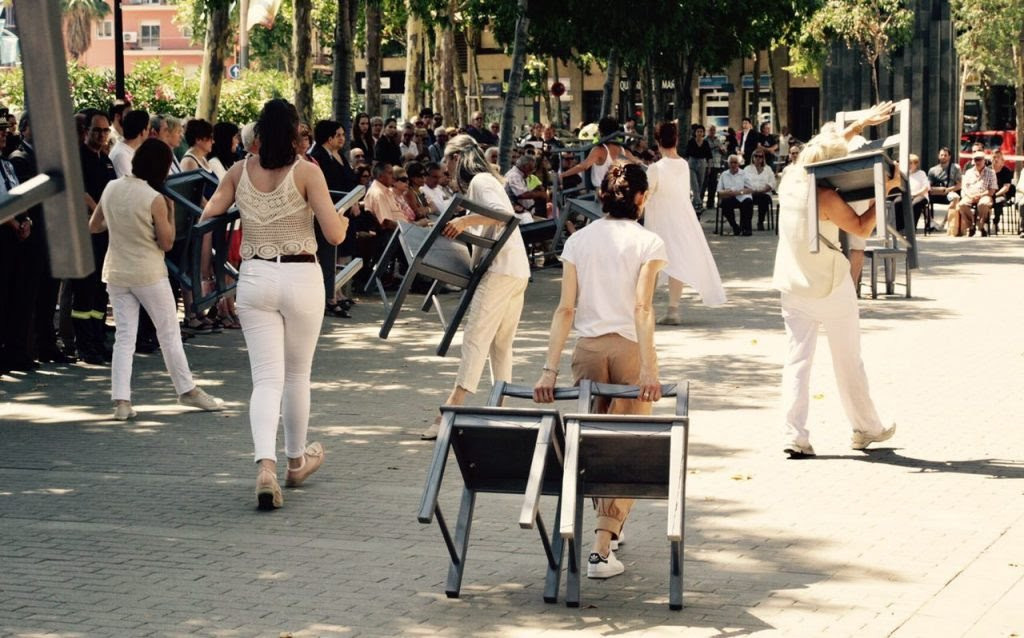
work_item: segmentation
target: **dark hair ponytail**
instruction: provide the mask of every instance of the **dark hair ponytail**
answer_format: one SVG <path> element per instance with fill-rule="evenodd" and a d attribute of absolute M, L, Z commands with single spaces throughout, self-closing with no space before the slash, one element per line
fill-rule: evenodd
<path fill-rule="evenodd" d="M 639 208 L 635 202 L 636 194 L 646 192 L 648 187 L 646 172 L 637 164 L 614 164 L 609 169 L 601 183 L 600 192 L 600 200 L 604 211 L 614 218 L 637 219 L 639 215 Z"/>
<path fill-rule="evenodd" d="M 256 133 L 260 140 L 259 158 L 261 167 L 268 170 L 280 168 L 291 165 L 297 158 L 298 128 L 299 119 L 295 107 L 286 100 L 278 98 L 266 102 L 256 123 Z"/>

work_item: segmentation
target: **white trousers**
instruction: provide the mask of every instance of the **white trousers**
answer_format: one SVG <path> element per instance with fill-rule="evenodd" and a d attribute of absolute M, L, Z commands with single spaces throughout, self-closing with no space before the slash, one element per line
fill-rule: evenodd
<path fill-rule="evenodd" d="M 276 445 L 278 422 L 283 419 L 285 452 L 289 458 L 301 458 L 305 449 L 310 407 L 310 381 L 312 361 L 323 320 L 325 301 L 323 278 L 319 265 L 315 262 L 283 263 L 250 259 L 242 262 L 237 289 L 236 307 L 249 355 L 253 388 L 250 401 L 250 422 L 255 451 L 255 460 L 268 459 L 276 461 Z"/>
<path fill-rule="evenodd" d="M 195 386 L 183 347 L 177 316 L 177 307 L 168 278 L 156 283 L 144 286 L 125 287 L 108 284 L 107 288 L 113 310 L 116 329 L 111 372 L 113 400 L 131 401 L 131 380 L 138 325 L 140 305 L 144 308 L 154 324 L 165 365 L 171 377 L 176 393 L 180 395 L 192 390 Z"/>
<path fill-rule="evenodd" d="M 832 355 L 835 377 L 842 406 L 849 422 L 854 430 L 874 434 L 881 432 L 883 427 L 869 392 L 868 382 L 861 357 L 859 323 L 859 309 L 851 278 L 845 275 L 840 286 L 825 298 L 812 298 L 783 293 L 781 297 L 782 313 L 788 339 L 788 351 L 783 370 L 782 395 L 787 441 L 803 445 L 809 443 L 809 433 L 806 426 L 808 415 L 810 374 L 820 325 L 824 327 Z"/>
<path fill-rule="evenodd" d="M 474 394 L 477 390 L 484 366 L 489 354 L 495 382 L 511 380 L 513 358 L 512 347 L 524 303 L 524 294 L 529 280 L 500 274 L 486 273 L 482 279 L 470 304 L 465 324 L 460 363 L 455 384 Z"/>

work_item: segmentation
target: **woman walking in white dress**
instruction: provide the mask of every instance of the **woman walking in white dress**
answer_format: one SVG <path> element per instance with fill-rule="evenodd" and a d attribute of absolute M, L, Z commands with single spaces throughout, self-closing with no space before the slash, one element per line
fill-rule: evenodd
<path fill-rule="evenodd" d="M 696 289 L 706 306 L 717 306 L 726 303 L 726 295 L 713 257 L 692 205 L 690 189 L 690 167 L 687 160 L 679 156 L 676 150 L 678 131 L 674 123 L 663 123 L 658 126 L 655 136 L 658 143 L 662 159 L 648 167 L 647 176 L 649 187 L 644 216 L 646 228 L 656 233 L 666 244 L 669 262 L 664 270 L 669 282 L 668 312 L 657 323 L 664 325 L 676 325 L 680 324 L 679 305 L 684 282 Z"/>

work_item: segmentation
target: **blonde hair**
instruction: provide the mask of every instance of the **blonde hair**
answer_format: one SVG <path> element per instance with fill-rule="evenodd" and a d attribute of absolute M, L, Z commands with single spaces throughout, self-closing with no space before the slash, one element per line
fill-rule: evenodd
<path fill-rule="evenodd" d="M 829 122 L 822 127 L 821 131 L 808 142 L 800 153 L 796 163 L 801 166 L 822 161 L 844 157 L 849 154 L 849 147 L 846 139 L 835 123 Z"/>
<path fill-rule="evenodd" d="M 503 183 L 501 176 L 495 168 L 487 160 L 480 146 L 470 135 L 461 134 L 452 138 L 446 145 L 444 155 L 445 160 L 454 155 L 458 155 L 454 176 L 460 191 L 466 192 L 473 177 L 481 173 L 489 173 Z"/>

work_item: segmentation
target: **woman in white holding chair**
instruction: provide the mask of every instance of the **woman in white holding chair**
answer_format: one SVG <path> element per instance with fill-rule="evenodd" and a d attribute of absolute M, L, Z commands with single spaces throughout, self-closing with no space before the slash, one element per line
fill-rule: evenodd
<path fill-rule="evenodd" d="M 817 187 L 817 201 L 820 250 L 813 254 L 809 248 L 808 201 L 809 175 L 804 168 L 807 164 L 844 157 L 848 154 L 848 143 L 866 127 L 883 123 L 892 116 L 892 103 L 886 102 L 873 107 L 867 115 L 842 131 L 830 123 L 803 148 L 795 164 L 785 171 L 779 187 L 779 242 L 774 266 L 773 287 L 781 292 L 781 306 L 788 342 L 788 351 L 783 368 L 782 395 L 786 431 L 783 451 L 792 458 L 815 456 L 807 428 L 810 374 L 820 326 L 824 327 L 829 343 L 841 404 L 853 430 L 851 448 L 859 450 L 892 437 L 896 426 L 884 427 L 871 398 L 860 350 L 859 310 L 849 263 L 839 248 L 839 230 L 864 239 L 870 234 L 876 223 L 874 201 L 860 216 L 833 189 Z M 897 170 L 884 186 L 887 193 L 899 187 L 899 174 Z"/>
<path fill-rule="evenodd" d="M 115 419 L 124 421 L 138 416 L 131 404 L 131 381 L 140 307 L 144 308 L 152 319 L 165 364 L 181 404 L 209 411 L 222 410 L 222 404 L 194 384 L 183 347 L 177 320 L 177 306 L 170 286 L 164 254 L 174 243 L 175 230 L 173 206 L 158 190 L 166 179 L 172 160 L 171 148 L 158 139 L 150 139 L 143 142 L 132 158 L 132 173 L 107 184 L 89 222 L 90 231 L 96 233 L 109 230 L 110 244 L 103 264 L 102 279 L 107 285 L 116 326 L 111 375 Z"/>
<path fill-rule="evenodd" d="M 255 129 L 260 142 L 259 155 L 233 164 L 204 210 L 202 220 L 221 215 L 236 201 L 245 230 L 240 251 L 242 258 L 236 303 L 250 359 L 253 387 L 250 403 L 250 420 L 258 469 L 256 493 L 259 509 L 281 508 L 284 499 L 276 477 L 276 440 L 279 417 L 283 422 L 285 450 L 288 461 L 286 486 L 297 487 L 319 468 L 325 453 L 321 443 L 307 444 L 312 360 L 323 319 L 325 298 L 322 274 L 316 259 L 317 245 L 313 228 L 314 214 L 327 240 L 336 246 L 344 239 L 348 221 L 335 211 L 322 170 L 298 157 L 298 115 L 293 105 L 279 98 L 265 103 Z"/>

